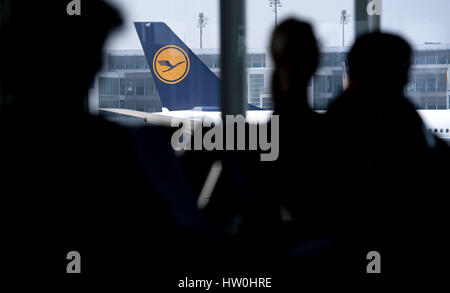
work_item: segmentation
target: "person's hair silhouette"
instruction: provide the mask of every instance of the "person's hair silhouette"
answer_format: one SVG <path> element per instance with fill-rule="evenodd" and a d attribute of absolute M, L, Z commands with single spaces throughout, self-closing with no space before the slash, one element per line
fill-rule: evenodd
<path fill-rule="evenodd" d="M 0 76 L 4 96 L 11 98 L 4 100 L 5 107 L 16 105 L 22 112 L 30 110 L 34 112 L 43 111 L 55 114 L 54 109 L 58 109 L 67 115 L 75 111 L 84 111 L 88 90 L 93 83 L 95 74 L 101 67 L 103 45 L 111 30 L 119 26 L 122 21 L 117 11 L 103 1 L 97 0 L 83 1 L 81 6 L 82 14 L 69 16 L 65 8 L 70 1 L 47 0 L 49 1 L 27 1 L 25 6 L 21 3 L 12 3 L 11 16 L 7 23 L 0 32 L 1 43 L 0 52 L 1 63 Z"/>
<path fill-rule="evenodd" d="M 318 45 L 311 26 L 307 23 L 293 19 L 288 19 L 279 25 L 275 30 L 272 37 L 271 46 L 271 51 L 275 65 L 272 88 L 275 107 L 275 111 L 280 111 L 280 108 L 296 108 L 296 106 L 305 107 L 307 104 L 306 95 L 308 82 L 316 70 L 318 65 L 319 55 Z M 298 96 L 294 99 L 285 97 L 292 95 Z"/>
<path fill-rule="evenodd" d="M 380 84 L 392 90 L 403 90 L 408 80 L 408 75 L 411 62 L 411 57 L 412 51 L 411 47 L 405 40 L 398 36 L 384 33 L 378 32 L 364 35 L 357 39 L 348 56 L 348 63 L 350 80 L 350 84 L 363 84 L 367 87 L 370 83 L 374 89 L 379 88 Z"/>

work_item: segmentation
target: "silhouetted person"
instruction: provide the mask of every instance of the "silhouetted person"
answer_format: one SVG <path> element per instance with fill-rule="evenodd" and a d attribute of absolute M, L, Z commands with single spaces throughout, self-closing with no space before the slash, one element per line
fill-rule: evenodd
<path fill-rule="evenodd" d="M 321 128 L 321 115 L 312 110 L 308 102 L 308 86 L 317 68 L 319 60 L 319 49 L 312 29 L 309 24 L 291 19 L 280 24 L 274 31 L 271 44 L 271 51 L 275 65 L 272 83 L 272 89 L 274 105 L 274 115 L 280 115 L 280 155 L 274 166 L 279 169 L 271 174 L 275 181 L 273 193 L 283 199 L 287 208 L 291 211 L 293 218 L 302 217 L 301 222 L 309 222 L 305 226 L 317 223 L 321 221 L 319 214 L 315 214 L 315 219 L 307 218 L 312 215 L 306 211 L 317 208 L 313 205 L 314 197 L 320 197 L 319 182 L 326 178 L 322 164 L 326 155 L 320 151 L 323 146 Z M 284 191 L 287 186 L 291 191 Z M 316 174 L 323 174 L 321 178 Z"/>
<path fill-rule="evenodd" d="M 1 261 L 7 268 L 7 279 L 20 278 L 20 285 L 30 285 L 26 282 L 33 278 L 56 285 L 58 280 L 69 280 L 72 287 L 80 281 L 96 282 L 102 286 L 115 284 L 112 280 L 123 281 L 131 276 L 137 280 L 143 275 L 149 278 L 159 258 L 165 257 L 171 243 L 166 236 L 171 235 L 171 220 L 165 207 L 151 189 L 135 158 L 129 137 L 124 130 L 99 118 L 88 115 L 86 98 L 97 71 L 101 65 L 103 44 L 110 31 L 122 23 L 116 11 L 102 1 L 82 1 L 82 16 L 69 16 L 66 12 L 67 1 L 27 1 L 26 5 L 14 2 L 11 19 L 1 31 L 1 66 L 2 108 L 0 113 L 1 157 L 1 210 L 2 250 L 8 255 Z M 81 275 L 66 273 L 66 255 L 73 250 L 81 253 Z"/>
<path fill-rule="evenodd" d="M 439 162 L 435 159 L 437 153 L 443 154 L 447 152 L 443 143 L 428 133 L 414 106 L 404 97 L 404 88 L 408 80 L 412 49 L 406 41 L 395 35 L 380 33 L 373 33 L 359 37 L 348 55 L 349 88 L 332 103 L 327 114 L 327 130 L 331 132 L 331 141 L 334 155 L 333 172 L 339 180 L 335 188 L 340 203 L 336 206 L 341 216 L 337 218 L 346 250 L 356 254 L 360 261 L 370 250 L 378 250 L 384 257 L 384 272 L 388 275 L 400 274 L 413 268 L 423 272 L 423 267 L 411 265 L 423 258 L 433 246 L 437 247 L 441 241 L 437 241 L 442 213 L 439 212 L 441 195 L 433 186 L 433 177 L 438 175 Z M 349 263 L 351 258 L 347 256 Z"/>
<path fill-rule="evenodd" d="M 330 220 L 326 205 L 324 184 L 326 171 L 323 163 L 327 153 L 321 151 L 320 132 L 321 117 L 309 108 L 307 97 L 308 85 L 318 65 L 319 55 L 318 45 L 311 26 L 305 22 L 289 19 L 280 24 L 273 33 L 271 47 L 275 67 L 272 80 L 273 88 L 274 115 L 279 115 L 279 157 L 274 161 L 261 161 L 260 154 L 264 151 L 242 153 L 243 173 L 246 177 L 246 194 L 242 212 L 241 234 L 249 247 L 250 254 L 258 256 L 258 261 L 264 263 L 268 269 L 278 271 L 287 283 L 293 284 L 289 274 L 289 270 L 293 275 L 298 274 L 298 270 L 306 268 L 311 271 L 311 265 L 325 254 L 330 246 L 328 222 Z M 270 132 L 272 122 L 267 123 Z M 271 138 L 275 137 L 274 133 L 270 133 Z"/>
<path fill-rule="evenodd" d="M 326 253 L 332 244 L 332 232 L 331 225 L 333 221 L 332 202 L 333 195 L 328 184 L 330 180 L 330 175 L 328 169 L 328 154 L 321 115 L 312 110 L 308 102 L 308 88 L 312 78 L 318 67 L 320 52 L 311 26 L 303 22 L 290 19 L 279 25 L 274 31 L 271 44 L 271 50 L 275 66 L 272 83 L 272 90 L 274 105 L 274 115 L 280 115 L 280 154 L 278 160 L 273 163 L 272 170 L 267 169 L 267 181 L 271 183 L 270 193 L 276 197 L 284 214 L 288 213 L 288 240 L 289 246 L 288 254 L 295 255 L 316 257 Z M 309 246 L 311 250 L 302 248 Z"/>
<path fill-rule="evenodd" d="M 307 94 L 308 84 L 317 68 L 319 60 L 319 49 L 312 29 L 310 25 L 306 23 L 292 19 L 289 19 L 280 24 L 273 33 L 271 43 L 271 52 L 275 65 L 272 82 L 272 90 L 275 109 L 275 114 L 283 114 L 287 116 L 283 119 L 290 119 L 298 121 L 298 119 L 317 119 L 317 114 L 308 106 Z M 304 112 L 306 115 L 299 115 Z"/>

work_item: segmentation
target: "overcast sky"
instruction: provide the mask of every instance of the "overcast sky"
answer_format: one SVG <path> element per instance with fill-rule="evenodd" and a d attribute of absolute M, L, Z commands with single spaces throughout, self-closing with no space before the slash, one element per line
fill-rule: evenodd
<path fill-rule="evenodd" d="M 203 33 L 203 48 L 219 48 L 219 0 L 107 0 L 119 8 L 125 21 L 124 27 L 110 38 L 107 49 L 142 49 L 133 26 L 132 21 L 165 21 L 179 37 L 189 46 L 194 49 L 199 48 L 199 32 L 197 25 L 199 12 L 204 12 L 209 19 L 209 23 Z M 414 44 L 422 44 L 426 42 L 433 42 L 450 43 L 450 0 L 384 0 L 382 7 L 382 28 L 386 31 L 396 32 L 401 34 Z M 313 25 L 320 41 L 323 46 L 340 46 L 342 42 L 342 28 L 339 24 L 341 10 L 345 9 L 353 16 L 353 0 L 282 0 L 282 6 L 279 10 L 279 20 L 292 16 L 299 17 L 310 21 Z M 247 47 L 261 49 L 267 47 L 274 24 L 274 14 L 272 8 L 269 8 L 268 0 L 247 0 Z M 346 37 L 346 45 L 350 45 L 353 41 L 353 20 L 345 27 Z"/>

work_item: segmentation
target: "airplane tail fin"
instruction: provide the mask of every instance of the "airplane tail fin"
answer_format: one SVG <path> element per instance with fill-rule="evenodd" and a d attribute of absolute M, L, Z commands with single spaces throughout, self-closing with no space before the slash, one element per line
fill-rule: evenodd
<path fill-rule="evenodd" d="M 220 82 L 218 77 L 194 54 L 190 48 L 186 46 L 166 24 L 162 22 L 135 22 L 134 24 L 138 35 L 163 105 L 170 110 L 189 110 L 196 109 L 206 111 L 220 111 Z"/>
<path fill-rule="evenodd" d="M 165 23 L 159 22 L 134 22 L 135 26 L 155 83 L 163 105 L 170 110 L 189 110 L 199 107 L 218 108 L 220 103 L 219 97 L 220 91 L 220 83 L 218 78 L 175 34 Z"/>

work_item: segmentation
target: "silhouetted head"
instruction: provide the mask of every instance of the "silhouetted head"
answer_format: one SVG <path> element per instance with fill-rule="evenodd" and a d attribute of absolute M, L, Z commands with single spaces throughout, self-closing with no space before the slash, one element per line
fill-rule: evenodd
<path fill-rule="evenodd" d="M 280 96 L 297 96 L 302 101 L 295 101 L 291 100 L 285 102 L 292 105 L 296 103 L 307 104 L 306 98 L 307 86 L 308 82 L 318 67 L 319 53 L 317 42 L 311 26 L 307 23 L 293 19 L 288 19 L 277 26 L 273 34 L 271 44 L 271 51 L 275 65 L 275 68 L 272 83 L 275 108 L 284 102 L 280 100 Z"/>
<path fill-rule="evenodd" d="M 364 35 L 357 39 L 348 56 L 348 65 L 351 85 L 362 84 L 370 86 L 374 89 L 379 89 L 388 88 L 392 90 L 403 90 L 408 80 L 408 74 L 411 63 L 412 51 L 411 47 L 405 40 L 398 36 L 377 32 Z"/>
<path fill-rule="evenodd" d="M 44 1 L 21 1 L 13 2 L 11 17 L 7 23 L 0 32 L 0 59 L 1 63 L 0 78 L 2 85 L 2 90 L 9 98 L 8 104 L 19 105 L 23 110 L 32 109 L 37 112 L 58 109 L 62 112 L 68 112 L 84 110 L 85 101 L 89 89 L 93 83 L 94 77 L 101 66 L 103 45 L 110 31 L 121 24 L 121 19 L 119 15 L 113 8 L 102 1 L 98 0 L 81 1 L 81 15 L 68 16 L 67 5 L 72 1 L 46 0 Z"/>

